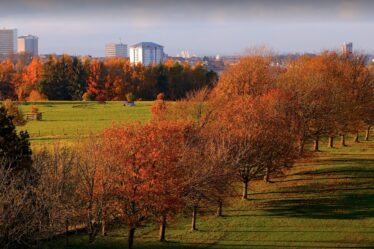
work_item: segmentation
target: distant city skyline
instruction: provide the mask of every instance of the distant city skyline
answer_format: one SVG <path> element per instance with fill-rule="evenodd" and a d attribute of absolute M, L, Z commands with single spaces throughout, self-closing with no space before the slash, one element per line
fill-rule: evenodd
<path fill-rule="evenodd" d="M 233 0 L 229 2 L 221 0 L 190 1 L 154 0 L 127 1 L 113 0 L 102 1 L 96 0 L 67 1 L 47 0 L 3 0 L 0 12 L 0 28 L 18 29 L 18 35 L 33 34 L 39 37 L 39 54 L 64 53 L 79 55 L 104 56 L 104 45 L 110 43 L 134 44 L 143 41 L 149 41 L 164 45 L 166 54 L 174 56 L 184 50 L 200 56 L 209 55 L 232 55 L 244 53 L 250 47 L 265 46 L 277 53 L 317 53 L 325 49 L 340 49 L 341 44 L 346 41 L 353 42 L 355 51 L 374 53 L 374 13 L 374 1 L 364 0 L 350 1 L 346 0 L 304 1 L 289 0 L 279 1 L 272 0 L 257 1 Z"/>

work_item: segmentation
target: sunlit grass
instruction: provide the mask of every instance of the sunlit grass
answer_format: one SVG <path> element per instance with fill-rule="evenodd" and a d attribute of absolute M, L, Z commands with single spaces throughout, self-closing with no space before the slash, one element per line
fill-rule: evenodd
<path fill-rule="evenodd" d="M 125 107 L 122 102 L 108 102 L 105 104 L 100 104 L 96 102 L 53 102 L 38 102 L 34 103 L 43 114 L 43 121 L 30 121 L 24 126 L 18 128 L 18 130 L 28 130 L 33 145 L 47 142 L 52 142 L 56 141 L 69 143 L 83 136 L 87 136 L 90 132 L 94 133 L 99 132 L 115 123 L 130 122 L 147 122 L 150 118 L 150 107 L 153 102 L 136 102 L 136 107 Z M 30 112 L 31 104 L 21 104 L 20 107 L 24 113 Z"/>

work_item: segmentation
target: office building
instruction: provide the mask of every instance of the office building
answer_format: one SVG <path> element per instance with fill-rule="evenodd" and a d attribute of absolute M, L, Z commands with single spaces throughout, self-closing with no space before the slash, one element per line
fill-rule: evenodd
<path fill-rule="evenodd" d="M 352 42 L 344 42 L 341 47 L 343 55 L 344 54 L 352 54 L 353 52 L 353 46 Z"/>
<path fill-rule="evenodd" d="M 164 47 L 155 43 L 151 42 L 142 42 L 137 44 L 130 46 L 130 62 L 134 64 L 138 64 L 140 63 L 147 66 L 149 65 L 156 64 L 163 62 L 165 56 L 164 51 Z"/>
<path fill-rule="evenodd" d="M 28 35 L 26 36 L 22 36 L 18 37 L 18 53 L 24 53 L 36 56 L 38 55 L 38 36 Z"/>
<path fill-rule="evenodd" d="M 128 57 L 127 49 L 127 45 L 125 44 L 120 43 L 120 44 L 111 43 L 106 45 L 105 46 L 105 57 L 109 57 L 108 58 L 112 57 L 116 57 L 123 58 Z"/>
<path fill-rule="evenodd" d="M 17 29 L 0 29 L 0 55 L 6 56 L 12 54 L 16 54 L 17 52 Z"/>

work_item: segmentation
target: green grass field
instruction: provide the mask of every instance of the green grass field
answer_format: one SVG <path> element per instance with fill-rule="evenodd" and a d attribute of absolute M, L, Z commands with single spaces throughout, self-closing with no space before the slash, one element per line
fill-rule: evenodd
<path fill-rule="evenodd" d="M 243 201 L 236 197 L 231 200 L 229 205 L 225 207 L 223 217 L 217 218 L 208 212 L 198 217 L 198 231 L 193 232 L 189 230 L 190 221 L 189 217 L 181 217 L 169 225 L 167 232 L 168 243 L 157 243 L 158 227 L 153 224 L 136 231 L 135 248 L 157 248 L 161 249 L 172 248 L 220 248 L 224 249 L 241 248 L 374 248 L 374 142 L 363 142 L 343 148 L 325 149 L 311 159 L 299 162 L 283 176 L 273 179 L 273 183 L 267 184 L 261 181 L 253 182 L 250 187 L 251 196 L 249 201 Z M 107 237 L 99 237 L 92 245 L 88 245 L 86 235 L 75 235 L 71 237 L 71 244 L 69 248 L 79 249 L 92 248 L 101 249 L 108 248 L 126 248 L 126 229 L 112 229 Z M 53 242 L 48 248 L 64 248 L 62 240 Z"/>
<path fill-rule="evenodd" d="M 97 132 L 101 131 L 105 128 L 111 126 L 114 122 L 118 123 L 127 122 L 147 122 L 150 118 L 150 107 L 153 102 L 136 102 L 136 107 L 125 107 L 122 102 L 108 102 L 105 104 L 99 104 L 95 102 L 50 102 L 37 102 L 33 103 L 43 114 L 43 121 L 30 121 L 24 126 L 18 128 L 18 130 L 27 130 L 30 135 L 32 144 L 37 144 L 45 142 L 62 141 L 69 142 L 81 136 L 85 136 L 91 132 Z M 21 104 L 20 107 L 24 113 L 30 112 L 31 104 Z"/>

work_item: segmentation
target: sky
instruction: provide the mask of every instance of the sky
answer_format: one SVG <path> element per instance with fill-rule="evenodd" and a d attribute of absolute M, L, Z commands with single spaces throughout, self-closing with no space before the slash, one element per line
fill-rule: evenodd
<path fill-rule="evenodd" d="M 121 42 L 129 45 L 144 41 L 151 41 L 163 45 L 166 53 L 174 56 L 184 49 L 195 55 L 238 55 L 253 47 L 265 46 L 277 53 L 317 53 L 326 49 L 338 49 L 344 41 L 353 42 L 355 51 L 374 53 L 374 1 L 370 0 L 207 0 L 14 0 L 0 0 L 0 28 L 18 28 L 18 35 L 30 34 L 39 36 L 39 51 L 43 54 L 51 53 L 81 55 L 103 56 L 105 43 Z"/>

